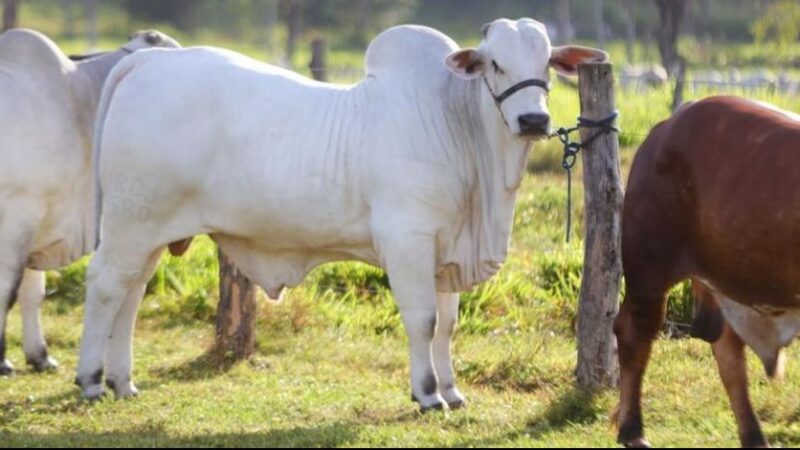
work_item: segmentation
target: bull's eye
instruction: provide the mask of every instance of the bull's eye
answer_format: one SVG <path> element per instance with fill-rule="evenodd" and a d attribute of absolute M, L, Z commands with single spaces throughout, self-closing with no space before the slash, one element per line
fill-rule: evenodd
<path fill-rule="evenodd" d="M 499 66 L 494 59 L 493 61 L 492 59 L 492 64 L 494 69 L 496 73 L 500 74 L 504 74 L 505 73 Z"/>

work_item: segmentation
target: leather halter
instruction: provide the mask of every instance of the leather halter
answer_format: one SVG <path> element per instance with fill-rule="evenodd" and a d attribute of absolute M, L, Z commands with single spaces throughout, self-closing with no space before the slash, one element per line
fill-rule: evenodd
<path fill-rule="evenodd" d="M 539 87 L 549 93 L 550 89 L 550 84 L 544 80 L 536 79 L 526 79 L 510 87 L 498 96 L 495 96 L 493 92 L 492 93 L 495 101 L 498 105 L 510 97 L 517 92 L 528 87 Z"/>
<path fill-rule="evenodd" d="M 524 80 L 513 85 L 504 91 L 500 95 L 496 95 L 489 84 L 488 80 L 485 75 L 482 78 L 494 101 L 504 123 L 508 126 L 508 122 L 501 108 L 501 103 L 519 91 L 528 87 L 538 87 L 549 93 L 550 91 L 550 83 L 540 79 L 530 79 Z"/>

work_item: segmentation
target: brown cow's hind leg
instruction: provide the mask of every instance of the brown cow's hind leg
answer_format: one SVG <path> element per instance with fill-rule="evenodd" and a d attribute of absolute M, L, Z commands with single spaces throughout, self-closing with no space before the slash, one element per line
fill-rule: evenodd
<path fill-rule="evenodd" d="M 619 442 L 629 448 L 647 448 L 651 446 L 644 437 L 641 409 L 641 395 L 642 381 L 650 355 L 653 340 L 657 337 L 664 320 L 665 310 L 665 296 L 666 288 L 646 291 L 628 291 L 614 327 L 618 342 L 620 369 L 620 402 L 618 410 Z"/>
<path fill-rule="evenodd" d="M 734 331 L 726 322 L 721 338 L 711 346 L 718 365 L 720 376 L 728 394 L 733 411 L 737 421 L 741 443 L 743 447 L 754 448 L 764 448 L 769 446 L 763 435 L 757 418 L 753 410 L 748 393 L 748 384 L 744 344 L 740 337 Z"/>

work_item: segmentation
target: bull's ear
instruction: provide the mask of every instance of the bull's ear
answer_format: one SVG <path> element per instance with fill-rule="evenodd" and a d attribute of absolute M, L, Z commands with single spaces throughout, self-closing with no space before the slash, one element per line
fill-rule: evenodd
<path fill-rule="evenodd" d="M 445 66 L 454 74 L 461 78 L 469 80 L 474 79 L 482 75 L 486 67 L 486 59 L 477 49 L 462 49 L 449 54 L 444 61 Z"/>
<path fill-rule="evenodd" d="M 560 74 L 574 77 L 577 73 L 577 65 L 584 63 L 599 63 L 608 61 L 609 55 L 605 52 L 601 50 L 587 47 L 577 46 L 561 46 L 552 48 L 550 64 Z"/>

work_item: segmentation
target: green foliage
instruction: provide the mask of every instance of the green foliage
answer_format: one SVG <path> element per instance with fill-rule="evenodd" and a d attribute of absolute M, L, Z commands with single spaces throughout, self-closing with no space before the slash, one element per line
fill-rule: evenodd
<path fill-rule="evenodd" d="M 57 272 L 53 271 L 47 272 L 46 283 L 46 294 L 49 300 L 57 305 L 57 312 L 60 314 L 65 314 L 78 305 L 82 303 L 85 296 L 85 274 L 88 263 L 89 257 L 85 257 L 80 261 L 75 263 Z"/>
<path fill-rule="evenodd" d="M 365 47 L 376 33 L 394 24 L 405 22 L 416 4 L 416 0 L 310 0 L 300 1 L 294 0 L 295 4 L 300 4 L 304 26 L 314 31 L 336 32 L 336 38 L 342 45 L 350 47 Z"/>
<path fill-rule="evenodd" d="M 667 321 L 671 324 L 669 331 L 674 334 L 681 335 L 685 335 L 689 330 L 693 318 L 694 310 L 694 303 L 690 281 L 684 281 L 673 287 L 668 293 L 667 297 L 668 301 L 667 314 Z"/>
<path fill-rule="evenodd" d="M 770 39 L 777 43 L 779 48 L 786 48 L 792 46 L 797 46 L 800 35 L 800 4 L 793 0 L 781 0 L 770 5 L 764 15 L 754 22 L 751 29 L 757 43 L 762 44 Z"/>

